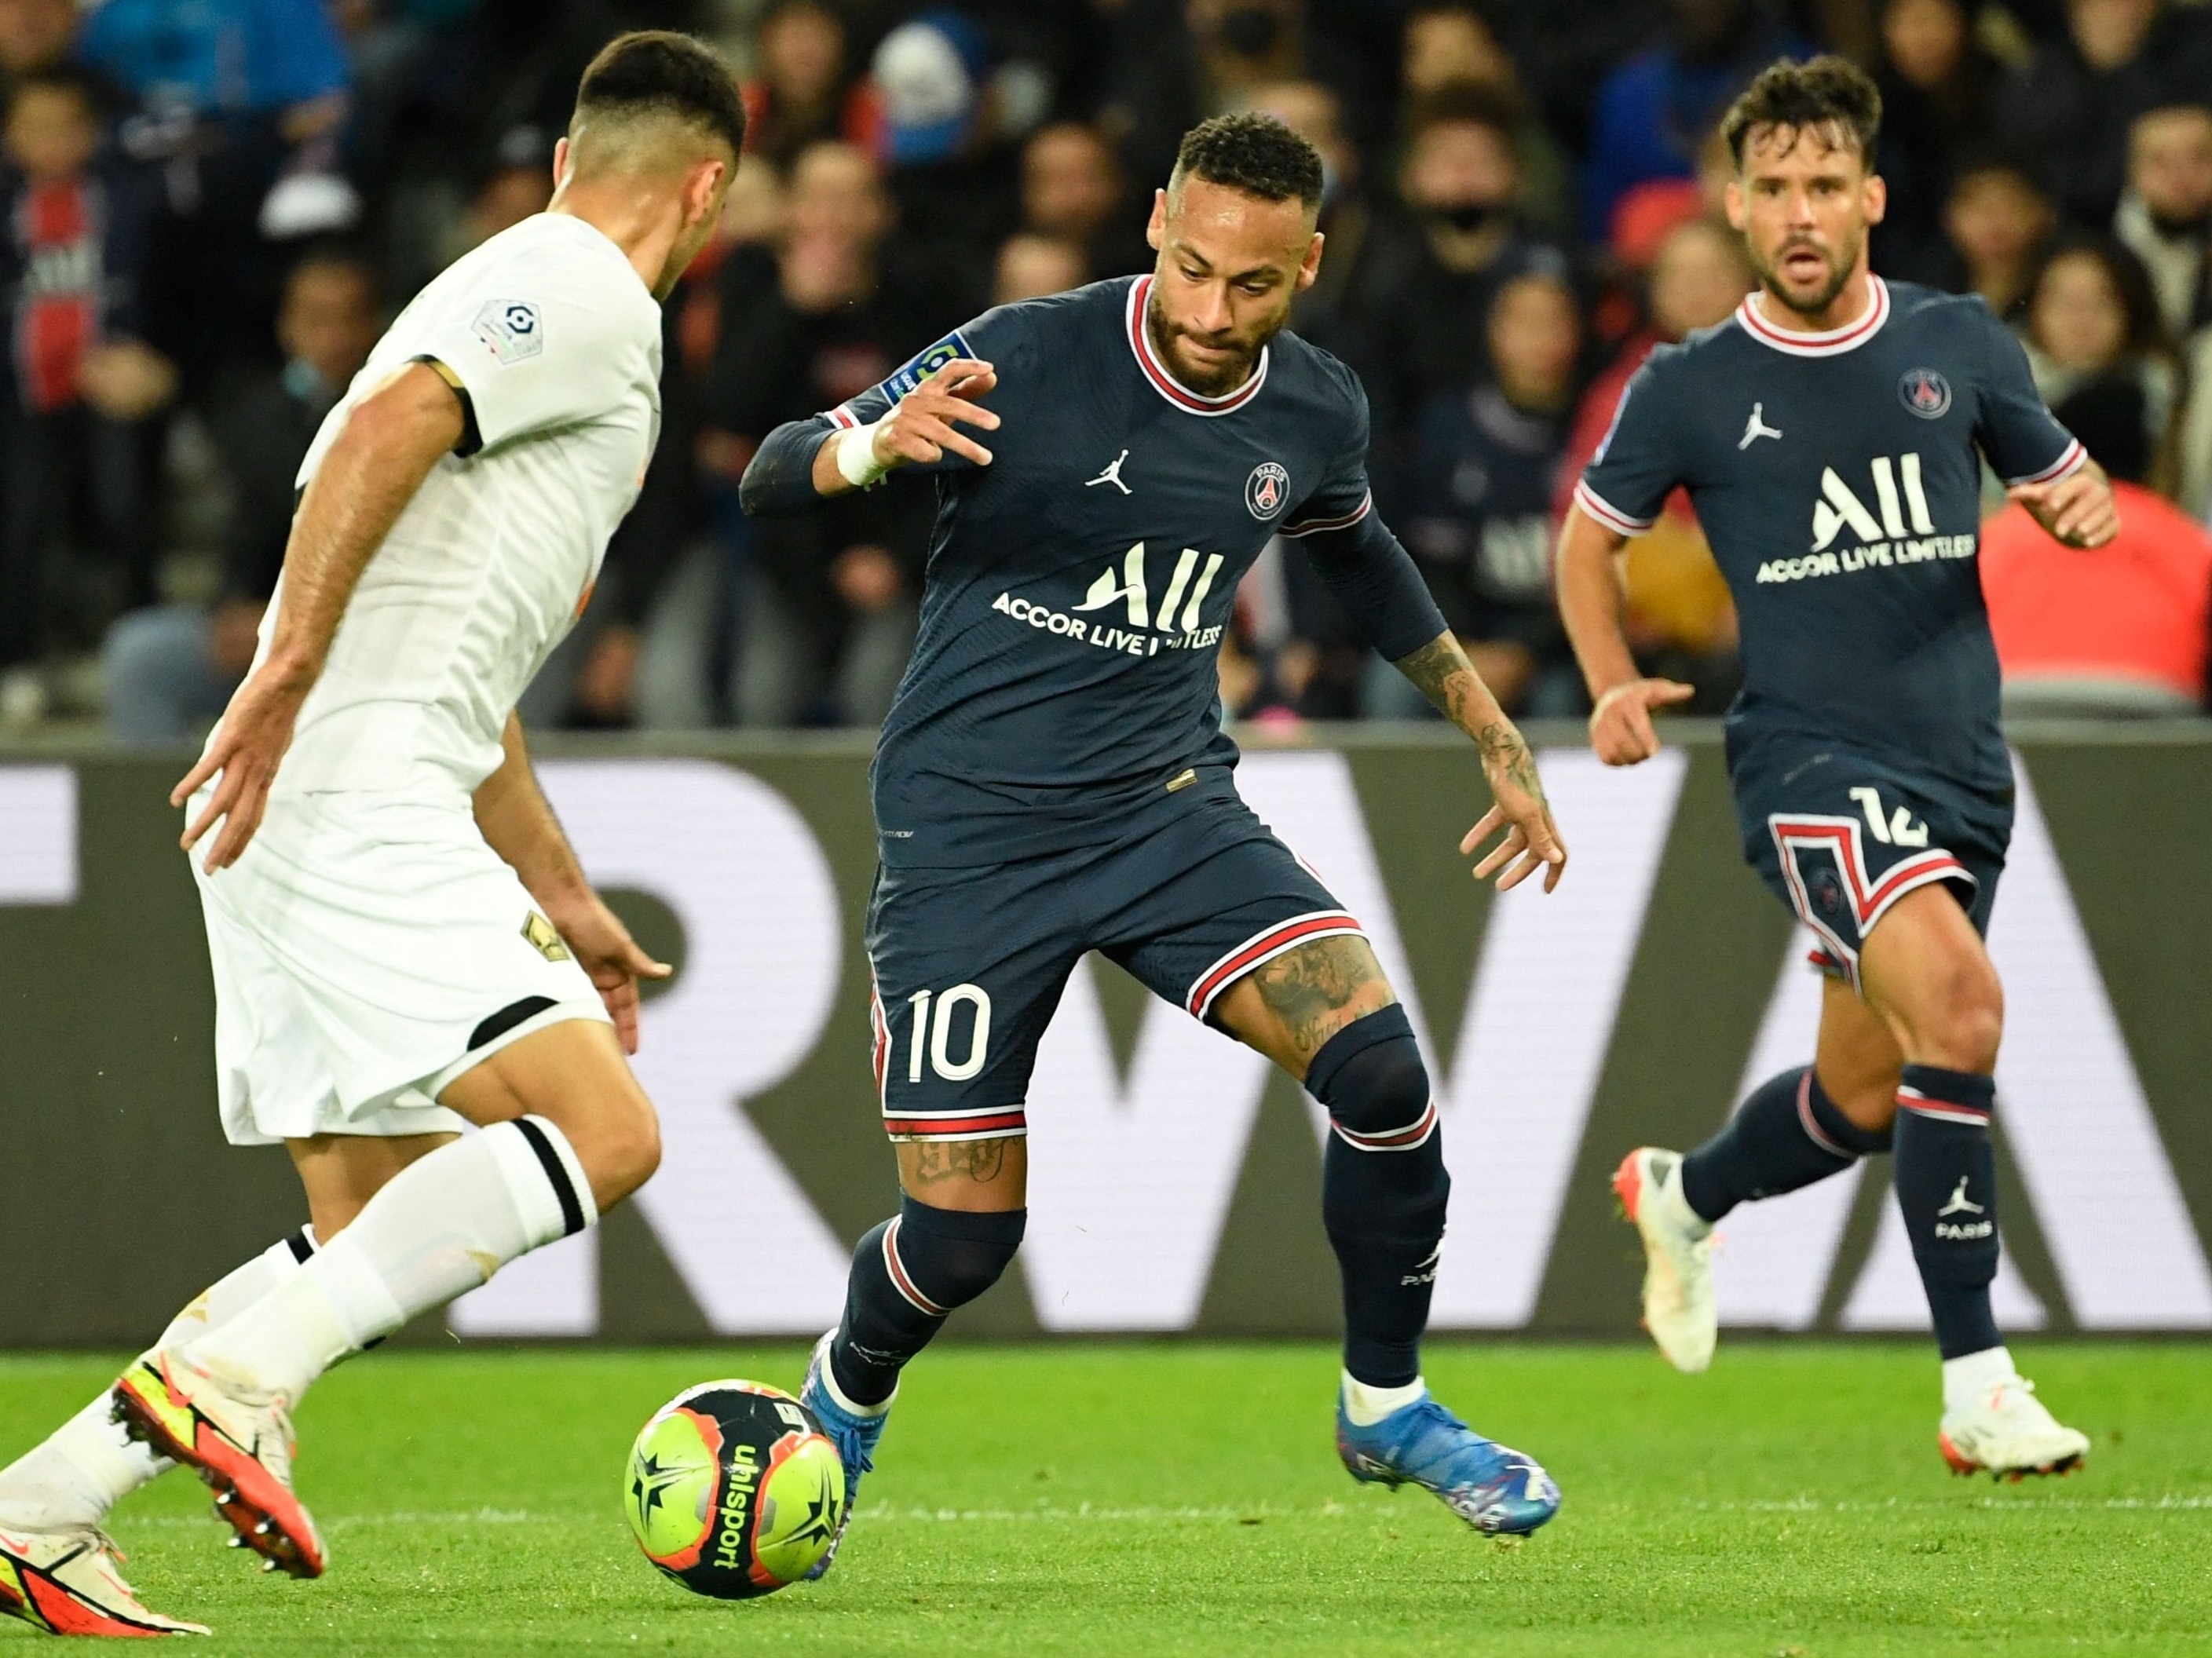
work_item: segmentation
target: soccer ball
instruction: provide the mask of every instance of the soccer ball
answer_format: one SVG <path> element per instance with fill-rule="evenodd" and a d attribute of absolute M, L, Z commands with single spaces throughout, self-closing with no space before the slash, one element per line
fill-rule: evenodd
<path fill-rule="evenodd" d="M 630 1454 L 623 1498 L 629 1522 L 646 1556 L 664 1573 L 699 1594 L 724 1600 L 768 1594 L 804 1576 L 831 1547 L 848 1500 L 842 1464 L 836 1448 L 799 1400 L 775 1388 L 744 1380 L 722 1380 L 694 1386 L 667 1404 L 645 1424 Z"/>

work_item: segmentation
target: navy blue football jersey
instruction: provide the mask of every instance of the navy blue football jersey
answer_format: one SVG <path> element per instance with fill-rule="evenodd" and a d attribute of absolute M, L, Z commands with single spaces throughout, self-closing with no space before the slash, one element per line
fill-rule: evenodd
<path fill-rule="evenodd" d="M 1651 526 L 1673 488 L 1686 485 L 1739 610 L 1746 683 L 1729 716 L 1731 745 L 1782 732 L 1869 747 L 1982 790 L 2011 786 L 1999 715 L 1999 671 L 1978 580 L 1979 452 L 2007 483 L 2054 481 L 2084 464 L 2086 454 L 2041 402 L 2021 345 L 1980 301 L 1874 278 L 1870 310 L 1856 324 L 1820 335 L 1776 329 L 1748 298 L 1729 321 L 1656 351 L 1626 390 L 1611 431 L 1576 489 L 1577 505 L 1602 525 L 1631 537 Z"/>
<path fill-rule="evenodd" d="M 1185 787 L 1225 788 L 1237 750 L 1220 728 L 1216 659 L 1240 580 L 1271 537 L 1347 529 L 1369 517 L 1367 405 L 1356 378 L 1334 359 L 1287 332 L 1275 337 L 1243 387 L 1216 398 L 1182 387 L 1157 357 L 1142 323 L 1150 276 L 1112 281 L 991 311 L 924 352 L 881 386 L 817 418 L 823 430 L 872 422 L 945 361 L 963 355 L 992 362 L 999 384 L 984 401 L 1003 422 L 995 432 L 963 427 L 994 455 L 988 467 L 949 456 L 937 466 L 939 501 L 915 653 L 882 732 L 872 777 L 883 860 L 896 866 L 1005 863 L 1144 832 L 1146 811 Z M 1423 644 L 1443 630 L 1430 608 L 1413 629 Z"/>

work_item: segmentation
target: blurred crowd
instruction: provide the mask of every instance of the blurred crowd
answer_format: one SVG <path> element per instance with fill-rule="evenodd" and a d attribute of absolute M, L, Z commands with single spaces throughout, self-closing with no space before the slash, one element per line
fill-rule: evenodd
<path fill-rule="evenodd" d="M 551 152 L 583 64 L 620 27 L 686 27 L 720 41 L 745 69 L 753 132 L 718 236 L 667 304 L 664 436 L 588 610 L 524 704 L 534 725 L 657 729 L 872 726 L 885 712 L 911 646 L 932 507 L 927 483 L 900 479 L 798 520 L 745 520 L 735 481 L 769 429 L 853 396 L 984 307 L 1149 268 L 1143 224 L 1184 129 L 1212 112 L 1266 109 L 1312 140 L 1327 163 L 1325 263 L 1293 325 L 1356 368 L 1372 403 L 1376 495 L 1475 660 L 1516 713 L 1571 717 L 1588 707 L 1552 601 L 1550 549 L 1572 477 L 1601 440 L 1625 382 L 1655 345 L 1726 319 L 1754 279 L 1718 212 L 1728 167 L 1717 116 L 1776 57 L 1841 51 L 1880 76 L 1890 210 L 1874 242 L 1878 271 L 1980 296 L 2020 332 L 2044 394 L 2124 489 L 2122 541 L 2094 555 L 2056 549 L 1991 487 L 1984 571 L 2013 702 L 2080 714 L 2203 711 L 2212 615 L 2212 4 L 2121 0 L 0 0 L 0 729 L 96 715 L 130 742 L 187 739 L 213 720 L 243 671 L 285 546 L 299 457 L 390 315 L 452 258 L 546 204 Z M 1261 723 L 1425 714 L 1280 543 L 1245 583 L 1220 670 L 1230 712 Z M 1692 683 L 1701 712 L 1723 708 L 1738 680 L 1733 607 L 1685 498 L 1627 559 L 1632 641 L 1648 668 Z"/>

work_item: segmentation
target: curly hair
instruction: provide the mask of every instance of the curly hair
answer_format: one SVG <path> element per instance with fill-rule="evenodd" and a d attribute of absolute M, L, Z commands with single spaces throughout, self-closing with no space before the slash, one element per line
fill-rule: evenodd
<path fill-rule="evenodd" d="M 1796 132 L 1815 131 L 1838 142 L 1838 147 L 1856 148 L 1869 170 L 1874 165 L 1882 112 L 1881 94 L 1873 80 L 1847 59 L 1825 54 L 1802 64 L 1783 58 L 1765 70 L 1735 100 L 1723 118 L 1721 131 L 1735 164 L 1741 169 L 1747 142 L 1755 130 L 1788 128 Z"/>
<path fill-rule="evenodd" d="M 1322 198 L 1323 177 L 1322 159 L 1312 145 L 1273 116 L 1253 112 L 1213 118 L 1190 130 L 1182 139 L 1170 183 L 1172 191 L 1190 177 L 1231 188 L 1271 202 L 1297 198 L 1308 210 L 1317 210 Z"/>

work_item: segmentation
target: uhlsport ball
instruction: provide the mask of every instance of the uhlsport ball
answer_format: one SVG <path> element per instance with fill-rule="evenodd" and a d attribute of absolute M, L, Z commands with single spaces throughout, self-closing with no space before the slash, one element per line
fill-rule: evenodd
<path fill-rule="evenodd" d="M 804 1576 L 831 1546 L 847 1503 L 843 1468 L 836 1448 L 799 1400 L 779 1389 L 749 1381 L 725 1380 L 700 1384 L 678 1395 L 646 1423 L 631 1452 L 624 1492 L 626 1512 L 645 1555 L 662 1571 L 700 1594 L 739 1600 L 769 1594 Z"/>

